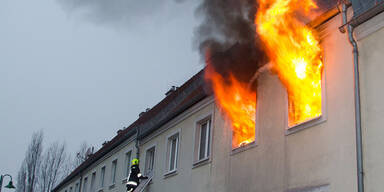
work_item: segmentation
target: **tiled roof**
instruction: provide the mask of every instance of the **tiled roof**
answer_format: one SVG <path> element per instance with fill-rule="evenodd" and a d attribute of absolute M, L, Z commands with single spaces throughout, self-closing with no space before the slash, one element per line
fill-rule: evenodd
<path fill-rule="evenodd" d="M 138 119 L 129 126 L 123 130 L 118 132 L 118 134 L 111 140 L 101 147 L 98 151 L 93 154 L 72 172 L 59 184 L 52 190 L 53 192 L 57 191 L 67 183 L 109 152 L 115 148 L 127 139 L 136 134 L 136 130 L 140 129 L 139 133 L 139 138 L 143 138 L 157 129 L 196 103 L 200 101 L 209 95 L 209 91 L 206 91 L 204 81 L 204 71 L 202 70 L 173 92 L 167 96 L 161 101 L 148 111 L 143 113 Z"/>

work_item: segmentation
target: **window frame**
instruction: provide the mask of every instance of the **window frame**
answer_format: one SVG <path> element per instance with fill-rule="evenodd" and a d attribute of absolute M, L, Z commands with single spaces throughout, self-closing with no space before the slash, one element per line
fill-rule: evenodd
<path fill-rule="evenodd" d="M 155 166 L 156 158 L 156 144 L 152 144 L 154 145 L 151 145 L 146 148 L 145 149 L 145 159 L 144 172 L 146 175 L 153 174 Z M 149 168 L 148 165 L 148 152 L 153 149 L 153 160 L 151 172 L 147 172 L 149 171 L 148 168 Z"/>
<path fill-rule="evenodd" d="M 103 189 L 105 186 L 105 180 L 106 166 L 104 165 L 100 168 L 100 172 L 99 185 L 99 190 Z"/>
<path fill-rule="evenodd" d="M 168 176 L 177 172 L 177 169 L 179 161 L 180 142 L 181 135 L 181 129 L 178 129 L 174 131 L 167 135 L 166 140 L 165 147 L 166 145 L 166 153 L 165 158 L 166 156 L 165 163 L 165 171 L 164 176 Z M 172 142 L 175 138 L 176 139 L 175 152 L 174 164 L 174 168 L 172 170 L 171 168 L 171 164 L 172 146 Z"/>
<path fill-rule="evenodd" d="M 212 156 L 212 150 L 213 126 L 214 128 L 213 121 L 213 114 L 211 111 L 210 113 L 202 115 L 195 121 L 194 147 L 193 164 L 193 168 L 197 167 L 206 163 L 209 163 Z M 206 139 L 205 144 L 206 142 L 205 150 L 205 154 L 203 158 L 200 158 L 201 138 L 201 133 L 202 125 L 206 122 L 208 123 L 207 130 Z"/>
<path fill-rule="evenodd" d="M 88 192 L 88 185 L 87 187 L 88 183 L 88 176 L 86 177 L 84 177 L 83 182 L 83 187 L 82 192 Z"/>
<path fill-rule="evenodd" d="M 255 132 L 254 141 L 244 145 L 234 148 L 233 149 L 232 144 L 233 135 L 232 126 L 230 130 L 231 130 L 230 135 L 231 133 L 231 140 L 230 145 L 231 151 L 230 156 L 235 155 L 241 152 L 248 150 L 248 149 L 256 147 L 258 144 L 259 126 L 259 122 L 260 122 L 259 118 L 259 114 L 261 102 L 256 98 L 256 103 L 255 124 L 255 128 L 254 126 Z"/>
<path fill-rule="evenodd" d="M 91 177 L 90 188 L 91 192 L 94 192 L 96 189 L 95 183 L 96 181 L 96 175 L 97 177 L 96 172 L 95 170 L 91 175 Z"/>
<path fill-rule="evenodd" d="M 326 97 L 326 69 L 324 63 L 325 61 L 323 57 L 323 68 L 321 84 L 322 88 L 321 89 L 321 106 L 322 114 L 318 117 L 313 118 L 295 125 L 291 127 L 289 127 L 289 122 L 288 124 L 289 118 L 289 106 L 288 93 L 286 92 L 285 100 L 286 104 L 285 111 L 286 120 L 285 133 L 287 135 L 289 135 L 314 126 L 325 122 L 327 119 Z"/>
<path fill-rule="evenodd" d="M 116 181 L 117 169 L 118 163 L 118 159 L 116 158 L 112 160 L 111 164 L 111 168 L 110 187 L 114 185 L 115 185 Z"/>
<path fill-rule="evenodd" d="M 198 156 L 197 158 L 198 160 L 199 161 L 203 160 L 209 157 L 210 153 L 209 149 L 210 139 L 210 135 L 211 121 L 212 120 L 208 119 L 203 121 L 198 125 L 199 127 L 199 131 L 198 154 L 197 152 Z M 202 129 L 204 124 L 208 125 L 206 126 L 205 137 L 205 141 L 204 152 L 203 157 L 201 157 L 201 153 L 202 137 Z"/>
<path fill-rule="evenodd" d="M 73 192 L 79 192 L 79 183 L 78 181 L 75 185 L 75 191 Z"/>
<path fill-rule="evenodd" d="M 132 159 L 133 155 L 133 149 L 129 149 L 125 151 L 124 155 L 125 161 L 124 159 L 125 163 L 124 168 L 125 168 L 124 172 L 124 176 L 123 181 L 124 179 L 124 178 L 128 178 L 130 171 L 131 162 L 133 158 Z M 128 160 L 127 158 L 127 155 L 129 152 L 130 156 Z"/>

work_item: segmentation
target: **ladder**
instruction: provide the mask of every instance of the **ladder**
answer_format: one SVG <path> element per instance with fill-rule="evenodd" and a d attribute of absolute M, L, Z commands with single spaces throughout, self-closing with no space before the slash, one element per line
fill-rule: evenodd
<path fill-rule="evenodd" d="M 143 180 L 140 184 L 134 191 L 135 192 L 143 192 L 147 186 L 148 186 L 152 179 L 154 174 L 153 173 L 152 171 L 151 173 L 150 173 L 146 176 L 148 176 L 148 179 Z"/>

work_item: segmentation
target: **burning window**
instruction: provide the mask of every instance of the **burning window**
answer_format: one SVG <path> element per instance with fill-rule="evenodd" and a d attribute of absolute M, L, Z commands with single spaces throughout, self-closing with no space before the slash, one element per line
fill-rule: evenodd
<path fill-rule="evenodd" d="M 322 113 L 321 82 L 323 66 L 321 56 L 322 52 L 315 31 L 307 26 L 303 21 L 303 18 L 308 18 L 318 10 L 317 6 L 314 1 L 310 0 L 259 0 L 259 7 L 255 21 L 258 26 L 257 31 L 265 45 L 265 49 L 273 65 L 272 69 L 279 77 L 288 92 L 288 126 L 292 127 L 312 119 L 320 117 Z"/>
<path fill-rule="evenodd" d="M 231 124 L 232 130 L 232 148 L 237 148 L 253 142 L 255 141 L 255 132 L 256 98 L 256 93 L 249 90 L 248 85 L 237 80 L 232 76 L 230 76 L 229 81 L 224 80 L 222 76 L 214 71 L 212 67 L 208 64 L 205 72 L 205 77 L 211 81 L 217 102 L 218 105 L 225 115 L 227 121 Z"/>

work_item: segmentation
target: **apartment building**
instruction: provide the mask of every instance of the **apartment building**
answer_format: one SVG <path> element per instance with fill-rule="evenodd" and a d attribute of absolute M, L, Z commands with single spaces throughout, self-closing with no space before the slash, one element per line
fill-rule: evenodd
<path fill-rule="evenodd" d="M 292 126 L 288 125 L 289 104 L 287 91 L 275 74 L 269 71 L 263 71 L 257 80 L 257 100 L 255 134 L 255 141 L 238 147 L 232 147 L 232 128 L 220 110 L 212 93 L 205 84 L 203 70 L 197 74 L 181 86 L 168 92 L 166 97 L 151 109 L 145 112 L 130 126 L 118 132 L 116 136 L 77 168 L 55 188 L 53 192 L 124 192 L 131 159 L 139 156 L 141 171 L 154 177 L 145 190 L 149 192 L 204 192 L 208 191 L 229 192 L 344 192 L 361 191 L 361 182 L 364 182 L 363 191 L 376 192 L 383 190 L 384 156 L 380 151 L 383 141 L 382 116 L 384 112 L 384 105 L 381 99 L 384 93 L 380 86 L 384 80 L 382 62 L 384 58 L 384 1 L 372 1 L 365 5 L 364 1 L 354 0 L 351 7 L 347 6 L 335 5 L 311 22 L 320 35 L 324 67 L 322 75 L 322 116 Z M 358 121 L 356 104 L 355 63 L 361 76 L 359 83 L 361 99 L 362 161 L 359 160 Z M 358 60 L 350 41 L 349 31 L 353 34 L 359 48 Z M 361 162 L 364 175 L 360 178 L 362 171 L 358 166 Z"/>

